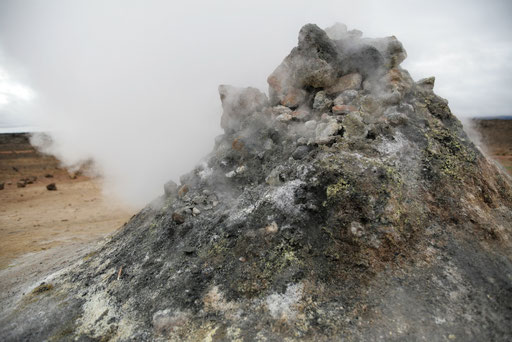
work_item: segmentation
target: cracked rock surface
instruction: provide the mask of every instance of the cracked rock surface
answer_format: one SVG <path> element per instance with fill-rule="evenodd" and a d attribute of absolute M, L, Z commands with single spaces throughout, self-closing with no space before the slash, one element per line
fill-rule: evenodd
<path fill-rule="evenodd" d="M 300 30 L 298 44 L 269 77 L 269 97 L 255 88 L 218 87 L 223 107 L 222 124 L 225 133 L 216 139 L 214 149 L 195 169 L 180 178 L 181 184 L 166 183 L 165 194 L 137 214 L 106 244 L 78 264 L 36 286 L 13 307 L 3 309 L 0 319 L 0 338 L 5 341 L 33 340 L 124 341 L 293 341 L 297 340 L 398 341 L 505 341 L 512 335 L 512 180 L 481 154 L 465 134 L 459 121 L 450 111 L 447 101 L 435 94 L 433 77 L 416 83 L 400 65 L 407 53 L 395 37 L 376 39 L 363 38 L 361 32 L 338 24 L 325 31 L 310 23 Z"/>

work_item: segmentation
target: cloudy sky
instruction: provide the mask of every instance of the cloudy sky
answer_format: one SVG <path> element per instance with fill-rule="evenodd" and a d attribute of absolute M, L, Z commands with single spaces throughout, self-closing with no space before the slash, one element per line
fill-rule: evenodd
<path fill-rule="evenodd" d="M 242 86 L 254 86 L 267 91 L 266 78 L 296 43 L 298 31 L 303 24 L 313 22 L 324 28 L 340 21 L 361 30 L 369 37 L 396 35 L 403 43 L 410 57 L 403 63 L 415 79 L 436 75 L 436 92 L 449 100 L 453 112 L 460 117 L 478 115 L 510 115 L 512 104 L 512 0 L 421 1 L 384 0 L 366 1 L 288 1 L 134 1 L 0 0 L 0 129 L 12 126 L 32 126 L 51 132 L 56 144 L 53 152 L 69 164 L 88 158 L 94 158 L 113 191 L 126 196 L 133 202 L 143 203 L 160 192 L 161 184 L 169 178 L 177 179 L 211 149 L 214 136 L 220 133 L 219 123 L 221 109 L 217 91 L 218 84 L 224 83 Z M 153 181 L 140 181 L 149 174 Z"/>

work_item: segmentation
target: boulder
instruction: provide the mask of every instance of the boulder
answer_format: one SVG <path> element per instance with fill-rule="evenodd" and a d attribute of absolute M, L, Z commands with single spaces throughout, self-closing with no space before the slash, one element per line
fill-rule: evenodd
<path fill-rule="evenodd" d="M 309 151 L 309 147 L 304 145 L 300 145 L 302 146 L 298 146 L 292 154 L 292 157 L 297 160 L 303 159 L 308 153 Z"/>
<path fill-rule="evenodd" d="M 332 107 L 332 110 L 333 114 L 339 115 L 342 114 L 347 114 L 354 111 L 357 111 L 357 109 L 355 106 L 349 105 L 336 105 Z"/>
<path fill-rule="evenodd" d="M 173 212 L 175 213 L 172 213 L 171 217 L 174 222 L 179 225 L 184 223 L 185 222 L 185 218 L 183 214 L 178 212 Z"/>
<path fill-rule="evenodd" d="M 327 34 L 316 25 L 311 24 L 303 27 L 299 33 L 299 40 L 298 45 L 273 73 L 268 78 L 270 98 L 273 104 L 282 102 L 287 97 L 289 93 L 296 93 L 298 89 L 304 89 L 305 87 L 324 88 L 331 86 L 335 82 L 338 72 L 339 54 L 333 41 L 327 35 Z"/>
<path fill-rule="evenodd" d="M 25 183 L 28 184 L 34 184 L 37 180 L 37 176 L 30 176 L 26 178 L 25 179 Z"/>
<path fill-rule="evenodd" d="M 291 108 L 296 108 L 300 106 L 301 104 L 305 102 L 307 93 L 304 90 L 292 87 L 288 89 L 288 90 L 281 100 L 280 103 L 284 106 Z"/>
<path fill-rule="evenodd" d="M 338 105 L 350 104 L 351 103 L 356 99 L 358 95 L 358 91 L 354 90 L 347 90 L 340 94 L 334 99 L 333 103 L 335 106 Z"/>
<path fill-rule="evenodd" d="M 313 107 L 316 111 L 325 112 L 323 111 L 329 110 L 332 105 L 333 101 L 328 97 L 325 91 L 319 91 L 315 96 L 314 98 Z"/>
<path fill-rule="evenodd" d="M 333 40 L 339 40 L 347 37 L 348 33 L 347 26 L 344 24 L 339 22 L 325 29 L 325 31 L 329 38 Z"/>
<path fill-rule="evenodd" d="M 287 107 L 282 105 L 277 105 L 279 106 L 275 106 L 270 109 L 271 115 L 274 117 L 285 114 L 291 114 L 292 112 L 292 110 L 291 109 Z"/>
<path fill-rule="evenodd" d="M 57 189 L 56 185 L 55 183 L 51 183 L 47 185 L 46 188 L 49 191 L 56 191 Z"/>
<path fill-rule="evenodd" d="M 185 196 L 189 191 L 190 189 L 188 185 L 186 184 L 182 185 L 178 190 L 178 195 L 180 198 Z"/>
<path fill-rule="evenodd" d="M 428 77 L 430 78 L 425 78 L 418 81 L 416 83 L 417 86 L 426 90 L 428 90 L 432 91 L 434 88 L 435 81 L 435 77 Z"/>
<path fill-rule="evenodd" d="M 316 136 L 315 141 L 318 144 L 327 144 L 335 140 L 334 136 L 340 134 L 341 127 L 339 123 L 335 119 L 331 119 L 328 123 L 321 123 L 316 126 L 315 135 Z"/>
<path fill-rule="evenodd" d="M 341 93 L 347 90 L 357 90 L 361 88 L 362 78 L 361 74 L 357 73 L 353 73 L 346 75 L 339 78 L 334 85 L 326 89 L 326 93 L 329 94 Z"/>
<path fill-rule="evenodd" d="M 293 119 L 300 121 L 306 121 L 311 115 L 311 111 L 305 108 L 299 108 L 291 113 Z"/>
<path fill-rule="evenodd" d="M 227 85 L 220 85 L 218 90 L 220 95 L 223 109 L 223 113 L 221 119 L 221 126 L 225 131 L 230 132 L 240 128 L 240 122 L 247 116 L 255 111 L 260 111 L 267 105 L 268 100 L 266 95 L 255 88 L 250 87 L 244 88 L 240 88 Z"/>
<path fill-rule="evenodd" d="M 176 196 L 178 193 L 178 186 L 174 181 L 170 180 L 168 182 L 164 184 L 164 193 L 166 197 Z"/>

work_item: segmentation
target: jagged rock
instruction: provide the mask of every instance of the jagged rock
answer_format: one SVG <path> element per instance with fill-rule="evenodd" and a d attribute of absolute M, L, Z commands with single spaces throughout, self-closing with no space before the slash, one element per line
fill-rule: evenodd
<path fill-rule="evenodd" d="M 185 196 L 189 191 L 189 186 L 186 184 L 182 185 L 178 190 L 178 195 L 180 198 Z"/>
<path fill-rule="evenodd" d="M 335 23 L 335 24 L 325 29 L 325 31 L 329 38 L 333 40 L 339 40 L 347 37 L 348 33 L 347 27 L 345 24 L 341 23 Z"/>
<path fill-rule="evenodd" d="M 268 78 L 270 98 L 272 104 L 276 104 L 283 100 L 289 93 L 305 87 L 324 88 L 333 84 L 337 77 L 338 71 L 336 65 L 339 64 L 339 56 L 335 44 L 328 37 L 326 33 L 315 25 L 310 24 L 303 27 L 299 33 L 299 40 L 298 45 L 275 71 Z"/>
<path fill-rule="evenodd" d="M 358 91 L 354 90 L 346 90 L 340 94 L 335 98 L 333 102 L 334 106 L 340 105 L 349 104 L 356 99 L 358 95 Z"/>
<path fill-rule="evenodd" d="M 301 121 L 305 121 L 310 117 L 311 113 L 311 111 L 303 108 L 298 108 L 300 109 L 294 110 L 291 114 L 293 119 Z"/>
<path fill-rule="evenodd" d="M 354 29 L 347 32 L 347 36 L 350 38 L 361 38 L 363 36 L 363 32 L 359 30 L 355 29 Z"/>
<path fill-rule="evenodd" d="M 272 115 L 276 117 L 285 114 L 291 114 L 292 112 L 292 110 L 291 109 L 287 107 L 282 105 L 277 105 L 279 106 L 272 107 L 271 110 Z"/>
<path fill-rule="evenodd" d="M 367 128 L 358 112 L 351 112 L 343 119 L 344 137 L 349 138 L 356 138 L 364 136 L 367 134 Z"/>
<path fill-rule="evenodd" d="M 168 182 L 164 184 L 164 190 L 165 196 L 169 197 L 170 196 L 176 196 L 178 193 L 178 186 L 174 181 L 170 180 Z"/>
<path fill-rule="evenodd" d="M 229 131 L 237 130 L 241 127 L 239 125 L 241 120 L 255 111 L 260 111 L 268 102 L 267 96 L 255 88 L 247 87 L 249 88 L 239 88 L 227 85 L 220 85 L 218 90 L 220 95 L 223 109 L 223 113 L 221 119 L 221 126 L 224 130 Z"/>
<path fill-rule="evenodd" d="M 309 151 L 309 147 L 308 146 L 300 145 L 302 146 L 298 146 L 292 154 L 292 156 L 293 158 L 298 160 L 302 159 L 307 155 Z"/>
<path fill-rule="evenodd" d="M 276 117 L 276 120 L 282 122 L 287 122 L 291 120 L 293 118 L 291 114 L 285 113 L 286 114 L 281 114 Z"/>
<path fill-rule="evenodd" d="M 314 109 L 322 112 L 326 110 L 329 110 L 332 105 L 332 101 L 329 97 L 328 99 L 327 95 L 325 91 L 320 91 L 314 96 L 313 109 Z"/>
<path fill-rule="evenodd" d="M 398 67 L 407 57 L 407 54 L 402 44 L 394 35 L 393 36 L 380 39 L 373 39 L 369 40 L 369 44 L 370 44 L 379 50 L 386 60 L 385 65 L 386 68 L 391 69 Z"/>
<path fill-rule="evenodd" d="M 291 108 L 296 108 L 300 106 L 301 104 L 305 102 L 307 93 L 304 90 L 291 87 L 289 91 L 285 94 L 280 103 L 284 106 Z"/>
<path fill-rule="evenodd" d="M 331 99 L 327 97 L 327 94 L 323 91 L 318 91 L 320 92 L 316 93 L 315 98 L 313 102 L 313 109 L 317 110 L 318 111 L 323 111 L 327 110 L 331 107 L 332 103 Z"/>
<path fill-rule="evenodd" d="M 332 107 L 332 110 L 333 114 L 347 114 L 349 113 L 357 110 L 357 108 L 351 105 L 336 105 Z"/>
<path fill-rule="evenodd" d="M 307 145 L 308 141 L 309 140 L 305 137 L 299 137 L 301 138 L 297 139 L 297 145 L 299 146 L 303 145 Z"/>
<path fill-rule="evenodd" d="M 416 83 L 418 86 L 428 90 L 433 90 L 435 82 L 435 77 L 428 77 L 430 78 L 425 78 L 418 81 Z"/>
<path fill-rule="evenodd" d="M 395 105 L 400 103 L 402 99 L 402 95 L 399 91 L 395 90 L 392 91 L 392 92 L 384 94 L 385 95 L 381 96 L 382 101 L 387 105 Z"/>
<path fill-rule="evenodd" d="M 185 221 L 185 216 L 184 218 L 183 214 L 177 212 L 173 212 L 175 213 L 172 213 L 171 217 L 174 222 L 179 225 L 179 224 L 183 224 Z"/>
<path fill-rule="evenodd" d="M 368 113 L 373 115 L 377 113 L 381 110 L 382 110 L 382 104 L 378 99 L 378 97 L 370 94 L 368 95 L 364 95 L 360 100 L 360 108 L 361 108 L 363 112 Z"/>
<path fill-rule="evenodd" d="M 362 80 L 362 76 L 358 73 L 352 73 L 339 78 L 334 85 L 326 89 L 326 93 L 329 94 L 341 93 L 347 90 L 357 90 L 361 88 Z"/>
<path fill-rule="evenodd" d="M 26 184 L 34 184 L 37 180 L 37 176 L 30 176 L 24 179 L 24 180 Z"/>
<path fill-rule="evenodd" d="M 364 39 L 359 31 L 333 32 L 334 41 L 315 25 L 307 25 L 300 30 L 298 44 L 269 78 L 271 102 L 267 103 L 256 91 L 238 88 L 235 95 L 223 88 L 223 135 L 215 139 L 214 149 L 197 168 L 179 179 L 189 191 L 175 198 L 162 198 L 143 209 L 94 254 L 48 280 L 43 292 L 36 288 L 22 297 L 16 306 L 3 306 L 0 318 L 0 338 L 5 341 L 34 340 L 194 341 L 201 340 L 414 341 L 418 340 L 505 341 L 512 335 L 512 186 L 510 178 L 485 158 L 468 138 L 446 102 L 423 83 L 416 83 L 399 65 L 406 53 L 396 38 Z M 315 96 L 345 75 L 356 72 L 363 77 L 363 89 L 347 90 L 335 99 L 334 106 L 347 106 L 346 110 L 320 111 L 313 108 Z M 275 107 L 295 88 L 306 92 L 304 102 L 295 110 L 310 113 L 300 120 L 286 110 L 294 119 L 284 122 L 276 121 Z M 123 278 L 114 276 L 122 266 Z"/>
<path fill-rule="evenodd" d="M 51 183 L 47 185 L 46 188 L 49 191 L 56 191 L 57 189 L 56 185 L 55 183 Z"/>
<path fill-rule="evenodd" d="M 339 123 L 334 119 L 333 119 L 325 123 L 321 123 L 317 125 L 315 130 L 316 134 L 315 142 L 318 144 L 327 144 L 335 140 L 334 136 L 339 134 L 341 127 Z"/>
<path fill-rule="evenodd" d="M 304 125 L 306 129 L 310 130 L 314 130 L 316 128 L 317 122 L 314 120 L 310 120 L 306 122 L 305 123 Z"/>
<path fill-rule="evenodd" d="M 276 222 L 272 222 L 272 223 L 265 227 L 265 233 L 270 234 L 274 234 L 278 232 L 278 224 L 277 226 Z"/>
<path fill-rule="evenodd" d="M 340 39 L 334 40 L 330 39 L 326 33 L 315 25 L 310 24 L 303 27 L 299 33 L 298 45 L 285 59 L 268 78 L 270 99 L 271 104 L 286 104 L 285 98 L 295 98 L 294 94 L 301 94 L 300 101 L 292 101 L 294 106 L 298 106 L 305 97 L 302 91 L 308 87 L 319 88 L 325 88 L 328 93 L 334 93 L 349 89 L 359 89 L 362 78 L 374 77 L 379 78 L 390 69 L 398 67 L 407 55 L 401 43 L 394 36 L 380 39 L 361 39 L 358 31 L 353 31 L 343 34 L 343 28 L 339 25 L 333 28 L 330 32 Z"/>
<path fill-rule="evenodd" d="M 16 184 L 18 188 L 24 188 L 26 186 L 26 182 L 25 179 L 21 179 L 23 180 L 19 180 Z"/>

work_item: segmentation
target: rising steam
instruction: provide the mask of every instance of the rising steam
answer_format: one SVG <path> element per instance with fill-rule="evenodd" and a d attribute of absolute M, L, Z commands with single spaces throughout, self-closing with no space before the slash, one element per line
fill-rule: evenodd
<path fill-rule="evenodd" d="M 58 1 L 33 2 L 3 1 L 0 5 L 0 47 L 20 65 L 25 67 L 29 85 L 38 95 L 32 106 L 37 114 L 29 114 L 31 122 L 50 134 L 51 141 L 35 137 L 33 141 L 41 146 L 45 152 L 56 155 L 66 166 L 75 166 L 85 161 L 94 160 L 94 172 L 103 176 L 106 190 L 119 195 L 138 207 L 162 192 L 162 184 L 171 179 L 176 180 L 212 149 L 214 136 L 221 132 L 219 124 L 222 110 L 217 91 L 218 84 L 251 85 L 265 92 L 267 74 L 296 43 L 296 28 L 313 21 L 323 28 L 342 20 L 351 28 L 358 27 L 370 36 L 396 35 L 408 46 L 409 62 L 403 63 L 416 79 L 439 74 L 436 86 L 440 95 L 452 99 L 451 105 L 456 114 L 487 110 L 486 114 L 495 114 L 510 107 L 508 94 L 497 92 L 494 101 L 489 101 L 489 90 L 479 94 L 487 98 L 485 106 L 471 87 L 458 82 L 465 70 L 457 69 L 461 56 L 471 55 L 469 36 L 472 40 L 485 39 L 490 46 L 492 40 L 480 31 L 481 27 L 502 17 L 510 6 L 501 1 L 496 13 L 477 11 L 462 19 L 453 15 L 458 8 L 453 4 L 422 5 L 416 8 L 405 1 L 396 1 L 396 6 L 386 8 L 377 1 L 328 1 L 314 4 L 310 1 L 288 1 L 276 3 L 271 1 L 238 2 L 234 1 L 181 3 L 179 7 L 170 2 L 158 1 L 131 2 L 119 1 L 94 1 L 80 2 Z M 510 36 L 499 34 L 493 36 L 501 50 L 480 52 L 478 56 L 490 66 L 494 56 L 505 65 L 502 74 L 504 81 L 512 75 L 510 63 L 511 49 L 502 44 L 510 41 Z M 488 75 L 489 68 L 478 70 L 473 67 L 473 75 L 485 83 L 497 82 L 496 76 Z M 416 15 L 435 12 L 438 23 L 432 23 Z M 458 55 L 445 52 L 451 42 L 457 42 Z M 500 32 L 511 27 L 508 22 L 496 28 Z M 443 32 L 428 28 L 443 26 Z M 458 2 L 458 6 L 468 7 L 466 2 Z M 468 93 L 472 101 L 477 106 L 468 104 Z M 445 73 L 452 79 L 442 78 Z M 453 23 L 454 18 L 462 22 Z"/>

